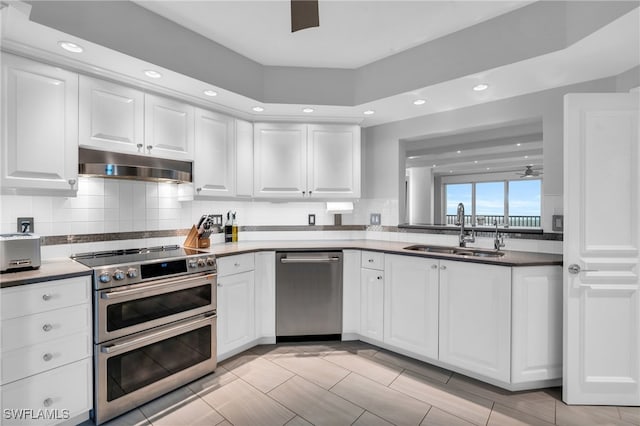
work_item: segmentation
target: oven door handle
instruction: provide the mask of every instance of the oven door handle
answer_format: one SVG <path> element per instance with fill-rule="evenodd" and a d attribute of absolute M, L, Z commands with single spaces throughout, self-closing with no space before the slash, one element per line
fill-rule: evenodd
<path fill-rule="evenodd" d="M 144 336 L 129 340 L 125 342 L 108 346 L 104 346 L 100 349 L 102 353 L 111 354 L 119 352 L 128 348 L 141 345 L 148 341 L 152 341 L 162 337 L 162 336 L 175 334 L 181 330 L 185 329 L 196 328 L 199 324 L 211 321 L 211 318 L 215 318 L 217 316 L 214 314 L 199 319 L 161 330 L 157 332 L 144 335 Z"/>
<path fill-rule="evenodd" d="M 178 280 L 173 280 L 153 285 L 149 285 L 137 288 L 115 291 L 105 292 L 101 292 L 100 298 L 110 300 L 125 297 L 133 294 L 142 293 L 176 285 L 184 285 L 194 281 L 211 279 L 216 274 L 209 274 L 207 275 L 189 278 L 182 278 Z"/>

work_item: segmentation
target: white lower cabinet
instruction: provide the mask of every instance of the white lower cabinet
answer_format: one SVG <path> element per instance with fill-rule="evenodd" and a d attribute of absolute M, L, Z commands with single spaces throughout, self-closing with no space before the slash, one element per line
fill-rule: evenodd
<path fill-rule="evenodd" d="M 504 382 L 510 382 L 511 334 L 511 268 L 507 267 L 454 261 L 440 261 L 440 292 L 439 361 Z"/>
<path fill-rule="evenodd" d="M 385 258 L 384 305 L 384 342 L 399 348 L 407 350 L 419 355 L 423 355 L 434 359 L 438 358 L 438 305 L 439 261 L 431 259 L 387 254 Z"/>
<path fill-rule="evenodd" d="M 88 418 L 92 405 L 93 386 L 92 365 L 91 280 L 89 276 L 86 276 L 0 289 L 2 331 L 0 387 L 3 425 L 54 425 L 70 419 L 79 422 Z"/>
<path fill-rule="evenodd" d="M 217 288 L 217 351 L 219 359 L 223 359 L 240 351 L 246 349 L 246 345 L 251 344 L 255 339 L 256 332 L 255 319 L 255 278 L 253 253 L 219 259 L 219 272 Z M 233 273 L 226 273 L 229 269 L 234 267 L 243 272 Z M 244 270 L 248 267 L 252 270 Z"/>
<path fill-rule="evenodd" d="M 357 340 L 360 331 L 361 313 L 361 252 L 358 250 L 343 250 L 343 283 L 342 296 L 343 294 L 342 313 L 343 322 L 342 329 L 342 340 Z"/>
<path fill-rule="evenodd" d="M 360 278 L 360 332 L 361 336 L 381 342 L 383 341 L 384 325 L 384 271 L 381 269 L 373 269 L 366 267 L 362 267 Z M 384 254 L 380 253 L 376 253 L 362 252 L 362 265 L 383 265 L 382 261 L 366 263 L 371 259 L 383 259 Z"/>

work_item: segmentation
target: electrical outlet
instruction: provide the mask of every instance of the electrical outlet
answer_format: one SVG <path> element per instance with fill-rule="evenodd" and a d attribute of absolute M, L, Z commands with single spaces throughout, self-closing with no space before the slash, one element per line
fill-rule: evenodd
<path fill-rule="evenodd" d="M 308 225 L 315 225 L 316 223 L 316 221 L 315 214 L 309 214 L 308 217 Z"/>
<path fill-rule="evenodd" d="M 22 233 L 33 233 L 34 231 L 34 218 L 32 217 L 18 217 L 17 220 L 17 232 Z"/>
<path fill-rule="evenodd" d="M 380 225 L 381 223 L 381 214 L 379 213 L 371 213 L 370 216 L 370 225 Z"/>
<path fill-rule="evenodd" d="M 223 215 L 211 215 L 212 219 L 212 225 L 215 226 L 222 226 L 223 224 Z"/>

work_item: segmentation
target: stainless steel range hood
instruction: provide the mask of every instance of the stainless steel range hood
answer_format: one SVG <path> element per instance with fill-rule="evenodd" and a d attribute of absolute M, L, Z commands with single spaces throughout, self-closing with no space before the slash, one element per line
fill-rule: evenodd
<path fill-rule="evenodd" d="M 165 159 L 136 155 L 124 154 L 93 150 L 79 147 L 79 175 L 84 176 L 138 180 L 148 181 L 185 183 L 192 182 L 192 162 Z"/>

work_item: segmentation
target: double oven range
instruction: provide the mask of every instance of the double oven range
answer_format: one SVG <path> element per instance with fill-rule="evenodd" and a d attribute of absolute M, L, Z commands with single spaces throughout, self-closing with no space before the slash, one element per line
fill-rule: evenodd
<path fill-rule="evenodd" d="M 93 269 L 94 359 L 94 409 L 92 415 L 96 424 L 100 424 L 167 392 L 214 371 L 217 365 L 216 350 L 216 259 L 212 254 L 176 246 L 164 246 L 149 248 L 77 254 L 73 259 Z"/>

